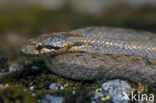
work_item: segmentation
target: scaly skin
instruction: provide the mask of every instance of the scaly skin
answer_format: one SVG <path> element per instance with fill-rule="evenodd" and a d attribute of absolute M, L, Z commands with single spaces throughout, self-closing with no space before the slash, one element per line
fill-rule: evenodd
<path fill-rule="evenodd" d="M 31 40 L 22 47 L 22 51 L 26 54 L 35 55 L 46 55 L 46 62 L 49 68 L 54 72 L 65 77 L 76 79 L 91 80 L 99 78 L 121 78 L 130 80 L 136 82 L 155 84 L 156 82 L 156 35 L 148 32 L 130 30 L 130 29 L 113 28 L 107 27 L 87 27 L 89 28 L 80 29 L 69 32 L 56 33 L 48 34 L 41 35 L 40 37 Z"/>

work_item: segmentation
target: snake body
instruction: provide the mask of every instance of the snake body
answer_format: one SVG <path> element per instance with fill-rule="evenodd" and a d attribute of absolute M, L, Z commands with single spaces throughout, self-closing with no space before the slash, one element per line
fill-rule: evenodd
<path fill-rule="evenodd" d="M 118 78 L 127 79 L 136 82 L 155 84 L 156 82 L 156 36 L 155 34 L 143 31 L 137 31 L 129 29 L 116 28 L 106 27 L 86 27 L 88 28 L 79 29 L 68 32 L 64 32 L 48 34 L 44 34 L 39 37 L 35 39 L 32 39 L 22 47 L 22 52 L 33 55 L 45 55 L 45 60 L 48 67 L 54 72 L 62 76 L 74 79 L 83 80 L 91 80 L 101 78 L 110 78 L 108 79 Z M 37 43 L 42 44 L 38 46 Z"/>

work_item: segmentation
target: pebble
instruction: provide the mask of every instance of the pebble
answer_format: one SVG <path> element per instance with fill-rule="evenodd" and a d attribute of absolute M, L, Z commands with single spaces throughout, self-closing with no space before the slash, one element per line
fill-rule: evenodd
<path fill-rule="evenodd" d="M 32 96 L 36 96 L 35 92 L 34 94 L 33 92 Z"/>
<path fill-rule="evenodd" d="M 91 103 L 104 103 L 102 102 L 106 103 L 104 102 L 108 103 L 112 103 L 111 96 L 110 96 L 101 88 L 97 88 L 94 92 L 94 97 L 92 99 Z"/>
<path fill-rule="evenodd" d="M 34 65 L 34 66 L 31 67 L 32 69 L 37 70 L 38 68 L 38 67 Z"/>
<path fill-rule="evenodd" d="M 63 103 L 65 99 L 64 98 L 64 97 L 59 96 L 55 96 L 47 95 L 43 97 L 39 102 L 40 103 Z"/>
<path fill-rule="evenodd" d="M 30 90 L 34 90 L 35 86 L 31 86 L 30 89 Z"/>
<path fill-rule="evenodd" d="M 55 83 L 53 83 L 48 87 L 53 90 L 64 89 L 64 88 L 61 84 Z"/>
<path fill-rule="evenodd" d="M 9 68 L 9 72 L 13 72 L 23 70 L 19 67 L 10 66 Z"/>
<path fill-rule="evenodd" d="M 132 89 L 130 85 L 127 81 L 119 80 L 121 79 L 115 79 L 117 80 L 112 80 L 102 84 L 102 86 L 101 86 L 103 90 L 108 92 L 108 93 L 112 98 L 113 103 L 128 103 L 128 98 L 124 98 L 126 93 L 128 97 L 128 95 L 129 95 Z"/>

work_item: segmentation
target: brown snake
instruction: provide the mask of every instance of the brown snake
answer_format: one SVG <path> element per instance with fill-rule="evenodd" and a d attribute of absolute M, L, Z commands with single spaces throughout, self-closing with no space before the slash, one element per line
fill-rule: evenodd
<path fill-rule="evenodd" d="M 48 34 L 44 34 L 35 39 L 29 40 L 21 49 L 23 53 L 31 55 L 41 55 L 45 56 L 48 67 L 54 72 L 65 77 L 81 80 L 91 80 L 101 78 L 110 78 L 108 79 L 118 78 L 127 79 L 135 82 L 139 82 L 152 84 L 156 84 L 156 36 L 155 34 L 143 31 L 137 31 L 129 29 L 116 28 L 106 27 L 86 27 L 88 28 L 79 29 L 69 32 L 64 32 Z"/>

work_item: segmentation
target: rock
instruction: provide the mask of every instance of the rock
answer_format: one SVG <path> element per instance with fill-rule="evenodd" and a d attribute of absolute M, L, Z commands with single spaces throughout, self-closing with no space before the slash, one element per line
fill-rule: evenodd
<path fill-rule="evenodd" d="M 113 103 L 128 103 L 129 97 L 128 96 L 130 93 L 132 88 L 131 87 L 128 82 L 122 80 L 116 79 L 117 80 L 113 80 L 102 84 L 102 86 L 101 86 L 103 90 L 108 92 L 109 95 L 113 97 L 112 98 Z"/>
<path fill-rule="evenodd" d="M 33 65 L 31 68 L 35 70 L 39 69 L 38 68 L 37 66 Z"/>
<path fill-rule="evenodd" d="M 21 64 L 17 63 L 12 63 L 9 67 L 9 72 L 14 72 L 23 70 L 23 66 Z"/>
<path fill-rule="evenodd" d="M 30 89 L 31 90 L 33 91 L 35 87 L 36 86 L 31 86 Z"/>
<path fill-rule="evenodd" d="M 55 96 L 47 95 L 46 96 L 42 98 L 39 102 L 40 103 L 63 103 L 64 101 L 64 97 Z"/>
<path fill-rule="evenodd" d="M 13 72 L 21 70 L 21 68 L 10 66 L 9 68 L 9 72 Z"/>
<path fill-rule="evenodd" d="M 94 94 L 94 98 L 93 96 L 91 103 L 112 103 L 111 96 L 110 96 L 103 90 L 101 89 L 103 88 L 97 88 Z"/>
<path fill-rule="evenodd" d="M 52 83 L 49 87 L 51 89 L 56 90 L 60 89 L 64 89 L 64 87 L 60 84 L 56 83 Z"/>

